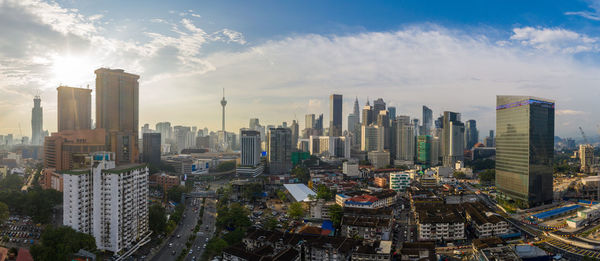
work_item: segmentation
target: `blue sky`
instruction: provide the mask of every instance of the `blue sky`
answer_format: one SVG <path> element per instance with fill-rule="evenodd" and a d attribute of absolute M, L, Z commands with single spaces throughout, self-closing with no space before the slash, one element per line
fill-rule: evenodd
<path fill-rule="evenodd" d="M 332 93 L 344 94 L 344 115 L 349 112 L 355 96 L 362 106 L 367 99 L 382 97 L 391 105 L 398 107 L 398 113 L 420 118 L 420 107 L 424 104 L 434 109 L 436 115 L 445 110 L 461 112 L 464 120 L 477 119 L 481 134 L 495 127 L 495 94 L 512 94 L 539 96 L 557 100 L 557 135 L 577 136 L 576 126 L 580 125 L 590 134 L 596 132 L 600 119 L 595 113 L 600 92 L 600 1 L 257 1 L 86 1 L 0 0 L 0 94 L 0 134 L 17 133 L 19 124 L 28 132 L 32 95 L 41 93 L 45 112 L 45 129 L 56 130 L 56 87 L 60 84 L 83 87 L 94 84 L 93 70 L 99 67 L 121 68 L 140 75 L 140 124 L 164 121 L 213 129 L 220 127 L 219 102 L 221 89 L 225 87 L 228 98 L 228 130 L 234 131 L 247 125 L 249 117 L 259 117 L 265 125 L 298 119 L 302 128 L 305 113 L 324 113 L 328 123 L 328 95 Z"/>

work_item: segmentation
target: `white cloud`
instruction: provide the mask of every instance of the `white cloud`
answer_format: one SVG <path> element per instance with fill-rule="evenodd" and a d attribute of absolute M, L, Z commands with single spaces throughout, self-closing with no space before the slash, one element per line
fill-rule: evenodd
<path fill-rule="evenodd" d="M 513 34 L 510 39 L 518 42 L 523 45 L 546 51 L 554 52 L 573 53 L 588 52 L 592 51 L 596 52 L 600 50 L 598 43 L 598 38 L 591 37 L 584 34 L 580 34 L 576 32 L 564 29 L 556 28 L 545 28 L 523 27 L 521 28 L 513 28 Z"/>
<path fill-rule="evenodd" d="M 588 0 L 590 9 L 592 9 L 592 11 L 575 11 L 567 12 L 564 14 L 569 15 L 574 15 L 583 17 L 591 20 L 600 21 L 600 0 Z"/>
<path fill-rule="evenodd" d="M 586 112 L 582 111 L 566 109 L 562 109 L 564 110 L 556 110 L 556 115 L 582 115 L 587 114 Z"/>

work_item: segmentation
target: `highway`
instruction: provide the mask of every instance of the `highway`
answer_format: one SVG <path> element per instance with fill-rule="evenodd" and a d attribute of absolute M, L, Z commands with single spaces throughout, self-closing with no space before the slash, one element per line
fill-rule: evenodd
<path fill-rule="evenodd" d="M 199 260 L 201 256 L 205 249 L 206 244 L 212 237 L 215 231 L 216 224 L 216 200 L 211 198 L 206 198 L 204 212 L 202 220 L 202 225 L 193 244 L 191 248 L 192 252 L 187 254 L 189 255 L 183 260 L 192 261 Z"/>

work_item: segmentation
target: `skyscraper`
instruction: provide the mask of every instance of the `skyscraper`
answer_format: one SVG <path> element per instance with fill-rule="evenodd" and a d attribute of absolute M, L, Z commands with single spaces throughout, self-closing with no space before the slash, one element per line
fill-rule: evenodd
<path fill-rule="evenodd" d="M 496 186 L 506 199 L 515 201 L 519 206 L 530 207 L 553 202 L 553 169 L 552 165 L 554 149 L 554 139 L 555 105 L 554 101 L 527 96 L 497 96 L 496 121 Z"/>
<path fill-rule="evenodd" d="M 315 127 L 315 114 L 306 114 L 305 117 L 305 129 L 311 129 Z"/>
<path fill-rule="evenodd" d="M 34 106 L 32 109 L 31 125 L 32 131 L 32 135 L 31 144 L 36 145 L 42 145 L 43 143 L 43 109 L 41 106 L 41 99 L 39 96 L 35 96 L 33 102 L 34 100 Z"/>
<path fill-rule="evenodd" d="M 468 120 L 465 125 L 465 148 L 470 150 L 478 141 L 478 131 L 476 125 L 476 121 L 474 120 Z"/>
<path fill-rule="evenodd" d="M 91 129 L 91 89 L 77 88 L 65 86 L 59 86 L 57 89 L 57 99 L 58 131 L 69 130 L 87 130 Z"/>
<path fill-rule="evenodd" d="M 142 138 L 143 146 L 143 152 L 142 154 L 143 162 L 150 164 L 154 166 L 159 166 L 161 159 L 161 133 L 143 133 L 143 140 Z"/>
<path fill-rule="evenodd" d="M 292 150 L 296 150 L 299 137 L 299 126 L 296 120 L 293 120 L 292 124 L 290 126 L 291 133 L 292 137 L 291 146 L 292 146 Z"/>
<path fill-rule="evenodd" d="M 358 98 L 356 97 L 353 107 L 353 114 L 358 116 L 360 115 L 360 111 L 359 106 Z"/>
<path fill-rule="evenodd" d="M 363 107 L 362 114 L 362 124 L 363 126 L 367 126 L 373 123 L 374 119 L 373 111 L 373 107 L 368 104 L 368 101 L 367 104 Z"/>
<path fill-rule="evenodd" d="M 341 94 L 331 94 L 330 97 L 330 117 L 329 132 L 329 136 L 342 136 L 342 109 L 343 99 Z"/>
<path fill-rule="evenodd" d="M 389 108 L 388 106 L 389 118 L 391 120 L 397 119 L 396 118 L 396 107 L 390 106 Z"/>
<path fill-rule="evenodd" d="M 373 105 L 373 115 L 378 115 L 380 111 L 385 110 L 386 110 L 386 104 L 382 98 L 377 98 L 379 99 L 374 100 Z"/>
<path fill-rule="evenodd" d="M 429 135 L 433 126 L 433 121 L 432 110 L 426 106 L 424 104 L 422 107 L 422 122 L 423 130 L 421 131 L 421 135 Z"/>
<path fill-rule="evenodd" d="M 318 135 L 322 135 L 323 133 L 323 114 L 321 114 L 316 118 L 314 127 L 312 128 L 315 129 L 318 133 Z"/>
<path fill-rule="evenodd" d="M 166 144 L 166 141 L 172 139 L 172 132 L 173 130 L 170 122 L 160 122 L 156 124 L 156 131 L 161 134 L 161 144 Z"/>
<path fill-rule="evenodd" d="M 116 156 L 115 161 L 118 164 L 134 163 L 138 161 L 138 138 L 139 90 L 138 75 L 126 73 L 121 69 L 114 69 L 100 68 L 95 71 L 96 77 L 96 120 L 97 124 L 96 128 L 102 128 L 106 130 L 107 134 L 107 145 L 110 151 L 114 152 Z"/>
<path fill-rule="evenodd" d="M 253 130 L 241 130 L 240 135 L 241 147 L 240 166 L 246 166 L 255 167 L 260 164 L 261 148 L 260 132 Z"/>
<path fill-rule="evenodd" d="M 402 164 L 412 165 L 414 163 L 415 151 L 415 138 L 414 125 L 411 124 L 408 116 L 404 116 L 398 121 L 395 136 L 396 134 L 396 160 L 402 161 Z"/>
<path fill-rule="evenodd" d="M 267 136 L 267 160 L 270 174 L 281 174 L 286 173 L 290 171 L 292 167 L 291 156 L 292 152 L 291 137 L 291 130 L 287 128 L 269 128 Z"/>
<path fill-rule="evenodd" d="M 377 151 L 384 151 L 384 128 L 377 125 L 370 125 L 368 126 L 362 125 L 361 136 L 362 134 L 361 141 L 361 150 L 366 152 Z"/>
<path fill-rule="evenodd" d="M 449 157 L 451 153 L 451 149 L 450 144 L 452 136 L 451 131 L 451 122 L 460 123 L 460 113 L 445 111 L 443 115 L 442 128 L 442 142 L 441 147 L 442 151 L 442 155 L 444 162 L 443 161 L 444 166 L 452 166 L 454 163 L 449 160 Z M 454 130 L 459 131 L 458 127 Z M 455 141 L 454 145 L 457 146 L 456 143 Z M 453 133 L 457 135 L 459 134 Z M 463 139 L 465 138 L 461 138 L 461 140 Z M 464 126 L 463 129 L 464 131 Z"/>

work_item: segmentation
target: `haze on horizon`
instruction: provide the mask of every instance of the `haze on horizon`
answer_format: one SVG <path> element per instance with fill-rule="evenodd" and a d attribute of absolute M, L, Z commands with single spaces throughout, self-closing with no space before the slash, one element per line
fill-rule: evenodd
<path fill-rule="evenodd" d="M 481 137 L 495 126 L 495 95 L 530 95 L 556 100 L 556 135 L 579 138 L 577 126 L 582 126 L 589 136 L 595 136 L 600 125 L 600 116 L 595 113 L 600 95 L 600 1 L 533 1 L 528 3 L 499 1 L 480 3 L 474 0 L 457 3 L 437 2 L 438 8 L 417 1 L 368 4 L 358 1 L 284 3 L 277 1 L 264 1 L 259 4 L 185 1 L 172 4 L 155 1 L 133 3 L 81 1 L 0 0 L 0 134 L 30 135 L 31 108 L 35 94 L 41 95 L 44 112 L 44 130 L 56 131 L 56 87 L 62 85 L 94 88 L 94 70 L 101 67 L 117 68 L 140 75 L 140 126 L 163 121 L 215 130 L 220 128 L 221 110 L 219 102 L 224 87 L 227 101 L 227 130 L 235 132 L 248 125 L 248 118 L 259 118 L 263 126 L 297 119 L 303 128 L 306 113 L 323 113 L 326 126 L 329 121 L 328 96 L 335 92 L 344 96 L 344 128 L 356 96 L 362 107 L 368 99 L 383 98 L 389 106 L 397 106 L 397 114 L 421 118 L 421 104 L 434 109 L 434 117 L 446 110 L 462 113 L 463 120 L 476 119 Z"/>

